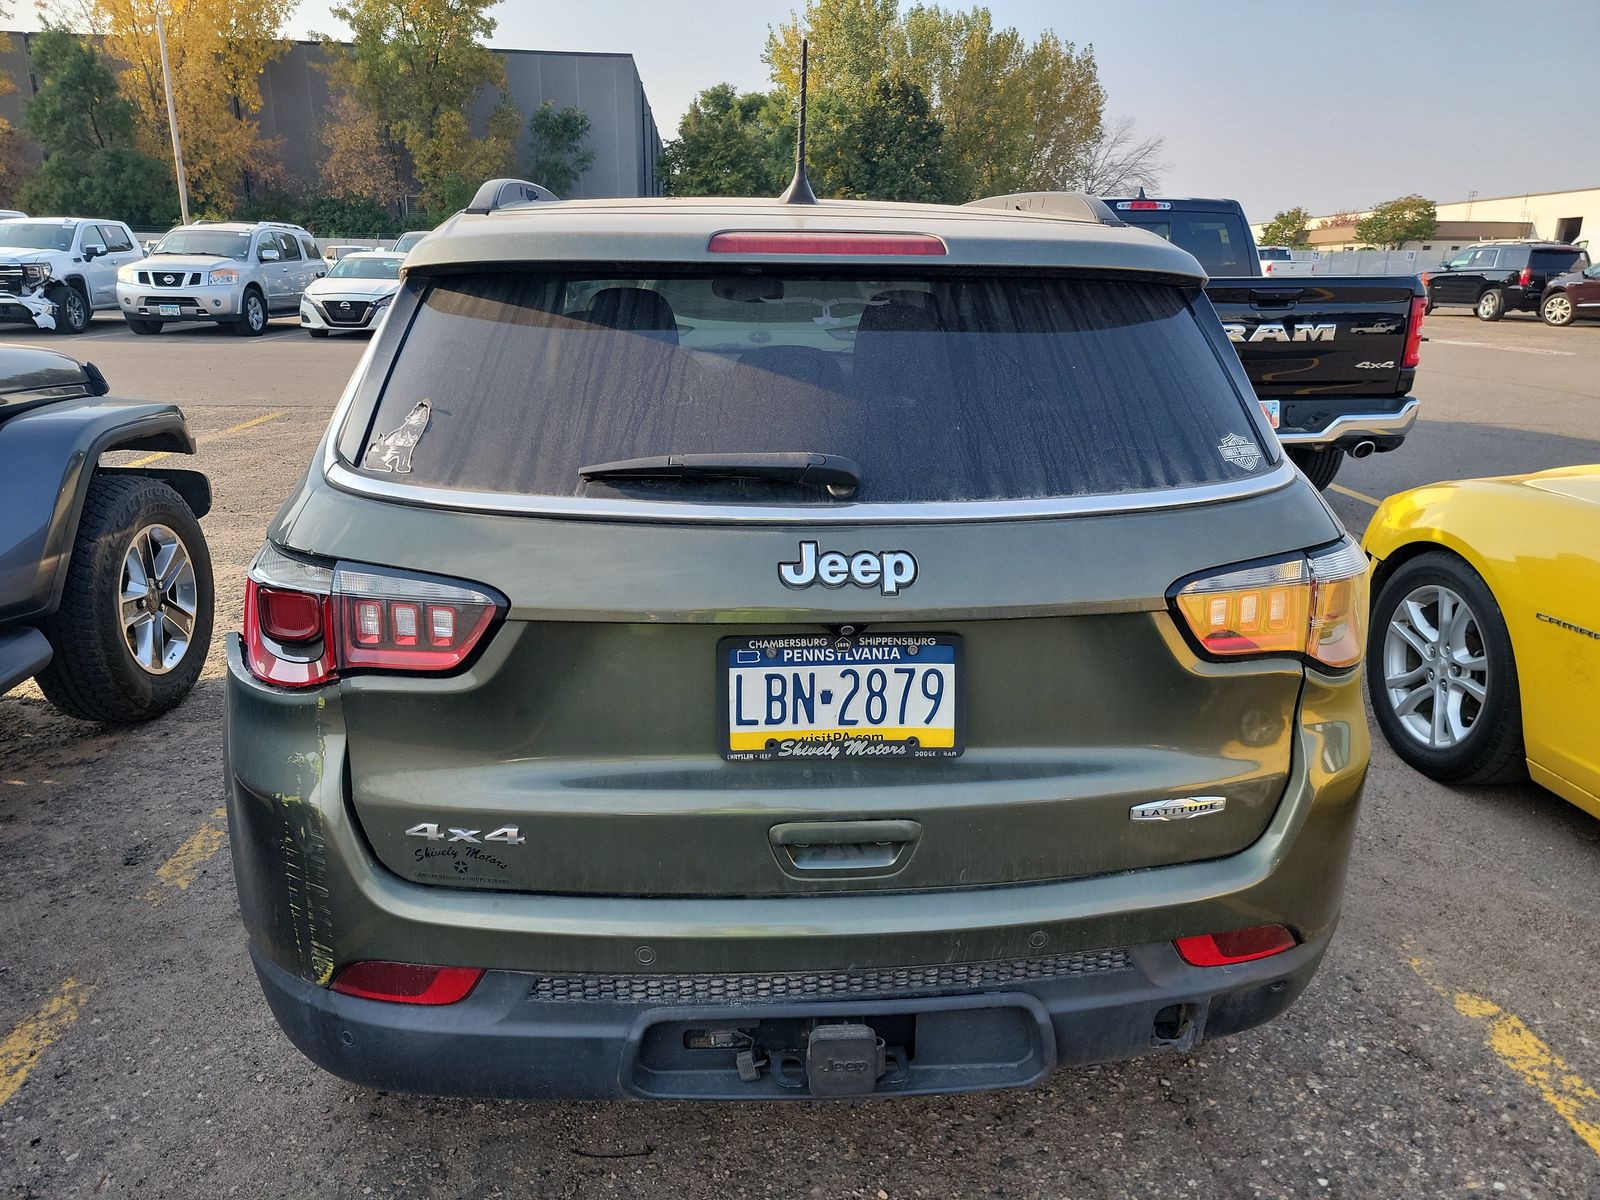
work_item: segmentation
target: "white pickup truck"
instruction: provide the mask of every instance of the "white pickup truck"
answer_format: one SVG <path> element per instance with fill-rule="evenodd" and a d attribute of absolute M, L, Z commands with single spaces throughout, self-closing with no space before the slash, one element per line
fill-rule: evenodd
<path fill-rule="evenodd" d="M 119 308 L 115 289 L 119 267 L 144 257 L 129 226 L 119 221 L 78 218 L 16 218 L 0 220 L 0 322 L 31 323 L 34 327 L 68 333 L 82 333 L 96 310 Z"/>
<path fill-rule="evenodd" d="M 1296 250 L 1281 246 L 1259 246 L 1257 249 L 1263 275 L 1278 276 L 1304 276 L 1317 274 L 1321 256 L 1319 252 Z"/>

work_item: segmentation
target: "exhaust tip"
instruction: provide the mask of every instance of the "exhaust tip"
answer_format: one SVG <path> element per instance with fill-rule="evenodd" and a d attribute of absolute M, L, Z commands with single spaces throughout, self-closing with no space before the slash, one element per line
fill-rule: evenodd
<path fill-rule="evenodd" d="M 1371 455 L 1376 450 L 1376 446 L 1374 442 L 1369 440 L 1364 440 L 1357 443 L 1349 452 L 1351 457 L 1358 459 L 1362 459 Z"/>

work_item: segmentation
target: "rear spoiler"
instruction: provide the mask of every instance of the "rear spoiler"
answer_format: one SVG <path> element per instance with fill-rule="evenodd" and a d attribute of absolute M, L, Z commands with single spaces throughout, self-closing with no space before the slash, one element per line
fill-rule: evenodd
<path fill-rule="evenodd" d="M 968 201 L 965 206 L 1028 212 L 1074 220 L 1092 222 L 1110 226 L 1125 225 L 1101 199 L 1083 193 L 1060 191 L 1034 191 L 1007 194 Z"/>

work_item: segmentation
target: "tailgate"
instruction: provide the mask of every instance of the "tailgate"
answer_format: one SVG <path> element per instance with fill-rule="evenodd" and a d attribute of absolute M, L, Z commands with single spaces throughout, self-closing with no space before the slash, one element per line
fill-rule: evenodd
<path fill-rule="evenodd" d="M 1205 289 L 1259 396 L 1329 394 L 1399 395 L 1409 391 L 1413 371 L 1402 367 L 1412 299 L 1422 294 L 1416 279 L 1408 276 L 1296 279 L 1214 278 Z"/>

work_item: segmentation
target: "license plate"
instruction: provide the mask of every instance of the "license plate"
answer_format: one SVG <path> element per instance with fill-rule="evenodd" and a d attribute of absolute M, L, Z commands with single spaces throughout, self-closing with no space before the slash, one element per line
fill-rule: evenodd
<path fill-rule="evenodd" d="M 1280 401 L 1276 399 L 1262 399 L 1258 401 L 1271 427 L 1276 430 L 1280 425 Z"/>
<path fill-rule="evenodd" d="M 951 635 L 881 634 L 856 636 L 740 637 L 721 639 L 717 648 L 723 695 L 723 757 L 735 761 L 893 760 L 958 757 L 963 749 L 961 710 L 961 638 Z"/>
<path fill-rule="evenodd" d="M 181 316 L 181 307 L 176 304 L 160 304 L 158 307 L 158 315 L 165 317 L 177 317 Z"/>

